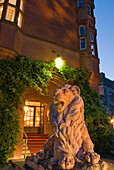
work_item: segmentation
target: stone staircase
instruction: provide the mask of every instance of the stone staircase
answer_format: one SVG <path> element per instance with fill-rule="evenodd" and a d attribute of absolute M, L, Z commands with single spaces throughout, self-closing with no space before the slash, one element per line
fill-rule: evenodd
<path fill-rule="evenodd" d="M 27 142 L 27 150 L 26 154 L 27 156 L 32 154 L 30 153 L 34 154 L 41 150 L 43 148 L 44 144 L 47 140 L 49 138 L 48 135 L 44 134 L 27 134 L 27 139 L 28 137 Z M 24 158 L 25 150 L 25 140 L 24 142 L 25 138 L 24 136 L 23 143 L 23 151 L 22 155 Z"/>

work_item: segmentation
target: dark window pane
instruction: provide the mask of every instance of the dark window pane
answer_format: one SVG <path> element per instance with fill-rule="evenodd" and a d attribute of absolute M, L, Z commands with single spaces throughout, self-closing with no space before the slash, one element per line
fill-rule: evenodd
<path fill-rule="evenodd" d="M 90 41 L 93 42 L 94 42 L 94 40 L 93 33 L 90 33 Z"/>
<path fill-rule="evenodd" d="M 82 7 L 83 5 L 83 0 L 78 0 L 78 7 Z"/>
<path fill-rule="evenodd" d="M 85 26 L 80 26 L 79 30 L 80 34 L 80 36 L 86 35 L 85 34 Z"/>
<path fill-rule="evenodd" d="M 88 4 L 87 8 L 88 10 L 88 14 L 91 15 L 91 8 Z"/>
<path fill-rule="evenodd" d="M 80 49 L 85 49 L 86 47 L 86 38 L 81 38 L 80 41 Z"/>

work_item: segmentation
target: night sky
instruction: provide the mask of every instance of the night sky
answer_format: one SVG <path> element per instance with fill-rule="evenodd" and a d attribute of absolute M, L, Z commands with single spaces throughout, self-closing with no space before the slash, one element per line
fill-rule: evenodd
<path fill-rule="evenodd" d="M 114 0 L 95 0 L 95 7 L 94 12 L 96 19 L 97 38 L 98 50 L 98 56 L 100 60 L 100 72 L 104 72 L 106 77 L 112 80 L 114 80 Z"/>

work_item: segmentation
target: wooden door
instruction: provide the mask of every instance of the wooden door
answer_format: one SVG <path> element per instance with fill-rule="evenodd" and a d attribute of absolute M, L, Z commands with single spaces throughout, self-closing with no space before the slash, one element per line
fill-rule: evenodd
<path fill-rule="evenodd" d="M 25 111 L 24 122 L 24 129 L 26 133 L 40 133 L 38 134 L 42 133 L 43 135 L 44 129 L 44 105 L 42 103 L 35 101 L 26 101 L 25 104 L 25 108 L 24 106 Z"/>

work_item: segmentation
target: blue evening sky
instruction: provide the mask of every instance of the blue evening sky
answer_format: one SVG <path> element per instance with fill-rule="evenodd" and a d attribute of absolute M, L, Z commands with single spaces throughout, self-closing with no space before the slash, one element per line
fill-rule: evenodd
<path fill-rule="evenodd" d="M 95 7 L 94 12 L 96 19 L 97 38 L 98 54 L 98 56 L 100 60 L 100 72 L 104 72 L 106 77 L 112 80 L 114 80 L 114 0 L 95 0 Z"/>

